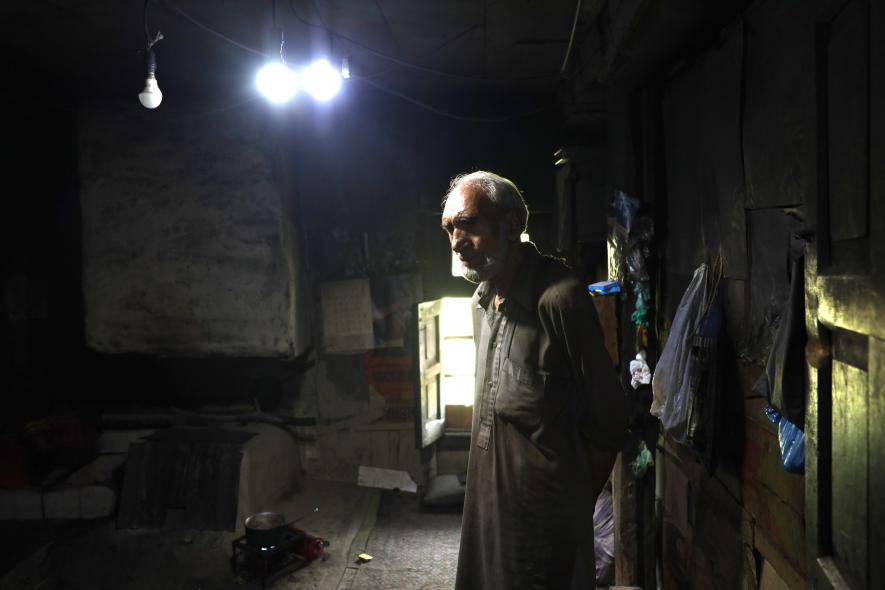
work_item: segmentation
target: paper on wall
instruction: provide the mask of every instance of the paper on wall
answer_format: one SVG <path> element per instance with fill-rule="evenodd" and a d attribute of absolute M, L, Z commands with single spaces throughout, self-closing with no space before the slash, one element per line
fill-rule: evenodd
<path fill-rule="evenodd" d="M 372 348 L 374 344 L 374 333 L 372 319 L 372 305 L 369 279 L 350 279 L 323 283 L 321 290 L 322 324 L 323 328 L 323 348 L 326 352 L 339 353 L 361 352 Z"/>

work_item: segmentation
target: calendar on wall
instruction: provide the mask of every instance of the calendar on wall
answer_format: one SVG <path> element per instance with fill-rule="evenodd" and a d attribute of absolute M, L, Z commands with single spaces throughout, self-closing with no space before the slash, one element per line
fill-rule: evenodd
<path fill-rule="evenodd" d="M 349 279 L 323 283 L 321 291 L 322 322 L 323 332 L 323 348 L 326 353 L 349 353 L 365 351 L 374 347 L 373 310 L 369 279 Z"/>

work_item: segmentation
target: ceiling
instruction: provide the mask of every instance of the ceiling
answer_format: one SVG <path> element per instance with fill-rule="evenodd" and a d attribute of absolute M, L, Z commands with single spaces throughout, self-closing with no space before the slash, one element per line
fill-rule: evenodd
<path fill-rule="evenodd" d="M 157 77 L 165 95 L 243 94 L 252 92 L 252 77 L 260 64 L 279 51 L 273 32 L 274 8 L 277 26 L 284 31 L 286 60 L 299 64 L 321 55 L 332 55 L 335 62 L 348 55 L 354 83 L 422 102 L 445 96 L 450 92 L 487 92 L 512 95 L 549 95 L 555 91 L 575 18 L 576 0 L 215 0 L 151 0 L 146 7 L 149 34 L 162 31 L 164 37 L 155 47 L 158 63 Z M 145 76 L 139 50 L 145 45 L 144 0 L 23 0 L 0 5 L 0 47 L 8 64 L 25 77 L 36 71 L 63 82 L 66 94 L 75 93 L 79 101 L 131 95 L 139 90 Z M 584 23 L 591 21 L 603 0 L 583 0 L 576 38 L 580 40 Z"/>

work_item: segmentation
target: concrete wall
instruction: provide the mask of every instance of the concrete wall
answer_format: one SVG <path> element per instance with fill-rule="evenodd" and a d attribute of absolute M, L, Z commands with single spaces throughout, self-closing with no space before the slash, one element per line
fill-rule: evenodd
<path fill-rule="evenodd" d="M 260 112 L 239 109 L 236 116 L 210 116 L 169 106 L 149 112 L 137 106 L 85 110 L 79 120 L 79 137 L 86 337 L 88 346 L 100 352 L 128 352 L 191 355 L 290 356 L 293 347 L 289 317 L 289 274 L 281 241 L 280 194 L 274 180 L 265 124 Z"/>

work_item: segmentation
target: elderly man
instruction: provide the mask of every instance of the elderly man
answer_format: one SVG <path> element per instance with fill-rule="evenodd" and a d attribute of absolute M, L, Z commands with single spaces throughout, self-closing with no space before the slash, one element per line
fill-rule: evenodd
<path fill-rule="evenodd" d="M 519 190 L 511 181 L 490 172 L 481 171 L 455 177 L 444 202 L 442 224 L 467 280 L 479 284 L 474 296 L 474 336 L 477 347 L 475 402 L 456 588 L 460 590 L 569 589 L 578 553 L 587 571 L 593 572 L 593 514 L 596 497 L 607 479 L 627 432 L 627 404 L 613 365 L 607 354 L 595 309 L 580 281 L 560 260 L 541 255 L 533 244 L 519 242 L 527 224 L 528 210 Z"/>

